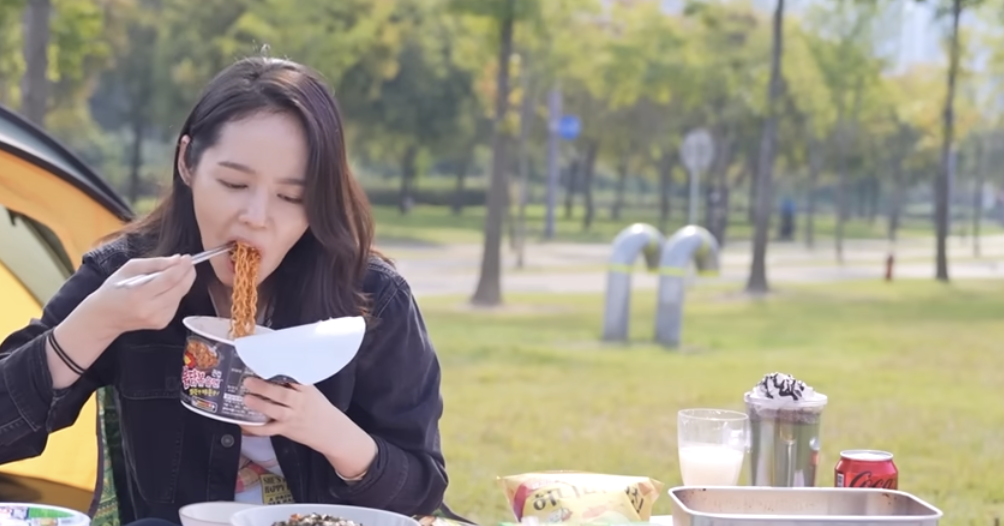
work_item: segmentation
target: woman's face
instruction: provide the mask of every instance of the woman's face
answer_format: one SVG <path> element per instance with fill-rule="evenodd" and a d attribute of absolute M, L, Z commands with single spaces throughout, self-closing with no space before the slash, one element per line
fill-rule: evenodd
<path fill-rule="evenodd" d="M 261 255 L 258 279 L 259 283 L 276 269 L 290 248 L 298 241 L 308 228 L 306 213 L 302 203 L 308 153 L 307 141 L 299 122 L 293 117 L 284 113 L 267 112 L 225 124 L 217 144 L 206 150 L 193 169 L 183 166 L 182 160 L 190 139 L 184 136 L 178 161 L 180 174 L 192 190 L 196 217 L 204 249 L 210 249 L 230 241 L 241 240 L 257 248 Z M 235 268 L 229 257 L 219 256 L 209 260 L 216 275 L 225 286 L 232 286 Z"/>

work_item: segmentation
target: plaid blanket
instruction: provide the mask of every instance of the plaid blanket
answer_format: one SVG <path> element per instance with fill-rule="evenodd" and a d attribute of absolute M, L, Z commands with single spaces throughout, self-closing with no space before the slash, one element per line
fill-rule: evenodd
<path fill-rule="evenodd" d="M 118 414 L 115 404 L 112 388 L 106 387 L 98 390 L 97 395 L 98 417 L 97 428 L 99 440 L 99 460 L 102 476 L 96 489 L 95 496 L 90 512 L 92 519 L 91 526 L 122 526 L 119 501 L 116 486 L 116 471 L 122 473 L 123 456 Z M 473 523 L 455 514 L 445 504 L 432 515 L 415 517 L 423 526 L 469 526 Z"/>

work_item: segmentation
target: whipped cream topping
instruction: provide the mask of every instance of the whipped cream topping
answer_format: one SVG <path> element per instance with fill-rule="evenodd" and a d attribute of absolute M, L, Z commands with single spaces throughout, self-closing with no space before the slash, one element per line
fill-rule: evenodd
<path fill-rule="evenodd" d="M 778 372 L 766 374 L 755 386 L 750 393 L 751 398 L 771 400 L 782 402 L 792 402 L 811 401 L 824 396 L 816 392 L 812 387 L 790 375 Z"/>

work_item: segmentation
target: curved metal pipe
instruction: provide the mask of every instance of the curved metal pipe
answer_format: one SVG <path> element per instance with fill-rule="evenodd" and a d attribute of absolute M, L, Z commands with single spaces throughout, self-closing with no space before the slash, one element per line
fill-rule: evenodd
<path fill-rule="evenodd" d="M 627 339 L 629 320 L 631 281 L 631 273 L 639 254 L 643 254 L 648 270 L 655 270 L 658 266 L 660 252 L 664 239 L 663 235 L 653 226 L 642 223 L 635 223 L 624 229 L 617 235 L 612 244 L 612 251 L 608 264 L 607 285 L 603 329 L 603 339 L 609 341 L 623 341 Z"/>
<path fill-rule="evenodd" d="M 680 339 L 685 288 L 684 280 L 688 266 L 692 260 L 701 274 L 717 275 L 719 270 L 719 249 L 718 242 L 708 230 L 696 225 L 690 225 L 680 229 L 663 245 L 660 261 L 655 333 L 657 342 L 669 347 L 678 347 Z"/>

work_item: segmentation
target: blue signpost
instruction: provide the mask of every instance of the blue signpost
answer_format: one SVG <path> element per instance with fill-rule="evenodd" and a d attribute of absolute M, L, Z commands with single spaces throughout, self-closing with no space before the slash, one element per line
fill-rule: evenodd
<path fill-rule="evenodd" d="M 563 115 L 558 123 L 558 134 L 562 139 L 572 141 L 581 133 L 581 121 L 576 115 Z"/>
<path fill-rule="evenodd" d="M 554 236 L 556 199 L 558 183 L 558 138 L 568 141 L 574 140 L 581 133 L 581 121 L 576 115 L 561 115 L 561 99 L 560 92 L 556 89 L 551 92 L 549 100 L 550 125 L 548 147 L 548 172 L 546 202 L 546 211 L 544 237 L 549 240 Z"/>

